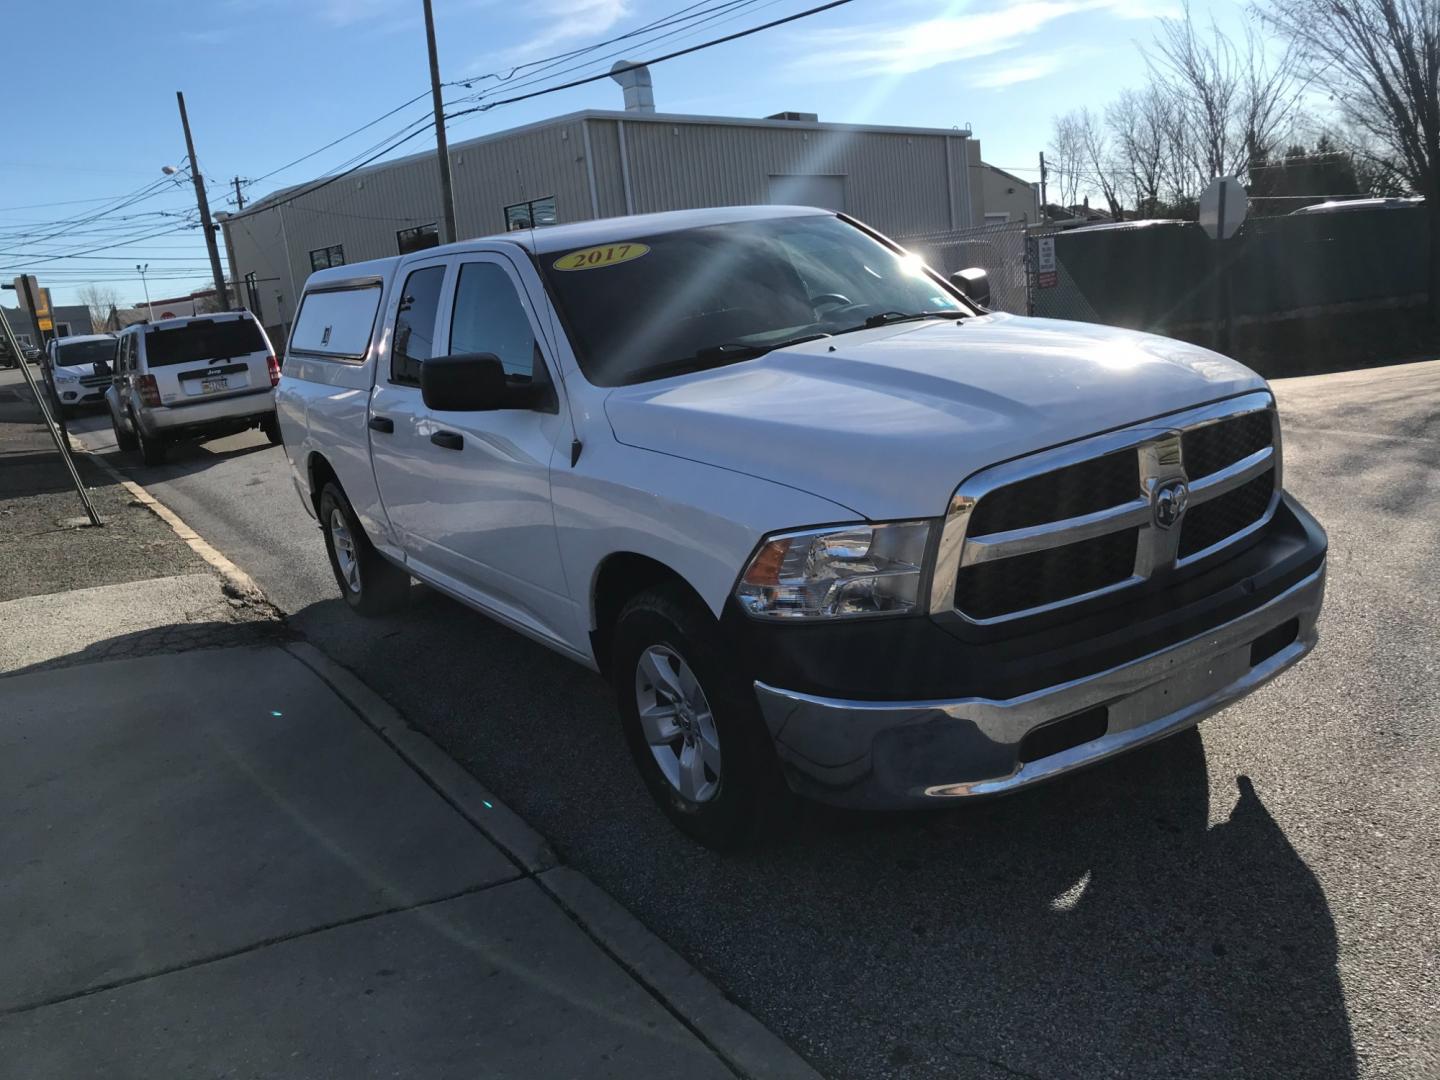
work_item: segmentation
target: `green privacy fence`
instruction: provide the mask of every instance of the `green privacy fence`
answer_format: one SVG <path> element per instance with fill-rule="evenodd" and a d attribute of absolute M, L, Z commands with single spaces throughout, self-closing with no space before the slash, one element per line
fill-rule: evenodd
<path fill-rule="evenodd" d="M 1345 303 L 1391 301 L 1420 296 L 1427 289 L 1428 206 L 1400 209 L 1381 209 L 1250 219 L 1232 240 L 1217 244 L 1193 223 L 1119 226 L 1054 234 L 1057 275 L 1041 281 L 1032 269 L 1031 307 L 1034 314 L 1157 330 L 1215 319 L 1218 277 L 1223 259 L 1236 318 L 1263 317 Z M 1032 268 L 1039 236 L 1029 237 Z"/>

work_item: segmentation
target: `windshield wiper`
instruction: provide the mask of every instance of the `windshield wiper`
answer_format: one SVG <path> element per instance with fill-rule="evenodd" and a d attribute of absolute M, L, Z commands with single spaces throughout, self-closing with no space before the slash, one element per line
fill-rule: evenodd
<path fill-rule="evenodd" d="M 897 311 L 886 311 L 869 316 L 862 323 L 835 331 L 834 334 L 844 334 L 909 321 L 917 321 L 929 319 L 948 319 L 956 321 L 970 317 L 968 312 L 952 309 L 909 313 Z"/>
<path fill-rule="evenodd" d="M 690 356 L 650 366 L 641 373 L 638 381 L 725 365 L 762 356 L 774 350 L 831 336 L 827 333 L 816 332 L 764 344 L 732 342 L 702 347 Z"/>

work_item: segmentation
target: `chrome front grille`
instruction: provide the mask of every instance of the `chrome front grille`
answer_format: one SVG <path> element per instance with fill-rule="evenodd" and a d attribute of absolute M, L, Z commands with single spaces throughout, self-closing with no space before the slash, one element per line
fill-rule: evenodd
<path fill-rule="evenodd" d="M 1280 492 L 1280 447 L 1278 423 L 1269 394 L 1256 393 L 1069 445 L 983 471 L 963 483 L 952 498 L 941 541 L 931 596 L 931 611 L 954 610 L 973 623 L 1001 622 L 1072 604 L 1139 583 L 1200 560 L 1258 530 L 1273 516 Z"/>
<path fill-rule="evenodd" d="M 79 380 L 82 385 L 89 388 L 94 388 L 102 386 L 108 386 L 111 382 L 113 378 L 109 375 L 91 375 L 81 376 Z"/>

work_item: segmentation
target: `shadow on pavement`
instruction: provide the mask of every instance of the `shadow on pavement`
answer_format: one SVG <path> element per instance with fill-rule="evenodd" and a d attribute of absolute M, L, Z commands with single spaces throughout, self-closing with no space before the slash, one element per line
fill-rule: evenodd
<path fill-rule="evenodd" d="M 623 746 L 607 688 L 599 679 L 428 590 L 415 589 L 408 610 L 384 619 L 357 620 L 338 599 L 314 604 L 291 617 L 291 624 L 358 673 L 547 836 L 568 862 L 591 876 L 738 1001 L 830 1075 L 923 1077 L 963 1075 L 1353 1077 L 1358 1070 L 1337 962 L 1337 932 L 1324 892 L 1247 776 L 1209 777 L 1203 739 L 1193 730 L 1078 775 L 1005 799 L 915 815 L 853 814 L 802 804 L 761 849 L 722 857 L 680 837 L 651 806 Z"/>
<path fill-rule="evenodd" d="M 99 662 L 194 650 L 280 643 L 293 637 L 283 623 L 267 620 L 232 622 L 214 621 L 166 625 L 119 635 L 92 644 L 68 654 L 1 673 L 0 678 Z"/>

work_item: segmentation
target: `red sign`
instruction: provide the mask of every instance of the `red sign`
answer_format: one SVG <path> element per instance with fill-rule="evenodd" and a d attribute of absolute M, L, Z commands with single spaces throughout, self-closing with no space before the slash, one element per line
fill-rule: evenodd
<path fill-rule="evenodd" d="M 1058 272 L 1054 271 L 1037 273 L 1037 284 L 1039 288 L 1052 288 L 1058 286 Z"/>

